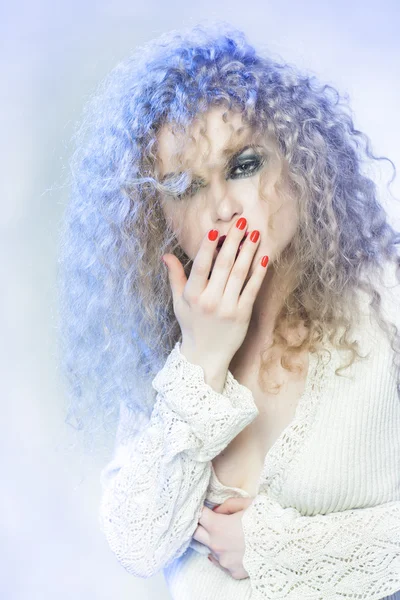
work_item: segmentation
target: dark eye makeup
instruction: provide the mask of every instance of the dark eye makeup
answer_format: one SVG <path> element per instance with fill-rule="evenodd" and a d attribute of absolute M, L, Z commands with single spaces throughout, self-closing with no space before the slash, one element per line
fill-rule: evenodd
<path fill-rule="evenodd" d="M 235 163 L 231 169 L 230 169 L 228 178 L 232 177 L 235 179 L 252 176 L 260 170 L 265 161 L 265 157 L 255 154 L 248 155 L 245 156 L 241 159 L 236 159 Z M 203 183 L 201 180 L 195 180 L 187 190 L 181 194 L 175 194 L 173 198 L 180 199 L 192 196 L 202 187 Z M 240 169 L 244 169 L 241 172 Z"/>

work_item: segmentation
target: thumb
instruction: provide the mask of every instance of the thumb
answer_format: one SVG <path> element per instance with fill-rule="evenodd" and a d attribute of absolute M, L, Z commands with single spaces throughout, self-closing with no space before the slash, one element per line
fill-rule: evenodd
<path fill-rule="evenodd" d="M 162 258 L 167 267 L 169 280 L 174 297 L 176 295 L 181 296 L 184 288 L 187 282 L 187 278 L 183 267 L 180 261 L 175 255 L 171 254 L 164 254 Z"/>
<path fill-rule="evenodd" d="M 234 498 L 232 497 L 223 502 L 222 504 L 212 510 L 216 513 L 227 514 L 233 514 L 246 508 L 250 505 L 254 498 Z"/>

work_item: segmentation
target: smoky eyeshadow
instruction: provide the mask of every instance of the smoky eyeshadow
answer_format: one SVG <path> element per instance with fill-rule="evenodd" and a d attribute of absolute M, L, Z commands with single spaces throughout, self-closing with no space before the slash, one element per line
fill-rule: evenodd
<path fill-rule="evenodd" d="M 176 173 L 168 173 L 161 178 L 161 186 L 164 192 L 172 196 L 183 196 L 196 189 L 204 182 L 201 177 L 195 176 L 192 179 L 189 172 Z M 264 154 L 257 151 L 258 146 L 248 145 L 243 148 L 232 156 L 228 163 L 228 173 L 229 173 L 236 168 L 253 161 L 258 163 L 254 171 L 255 172 L 264 164 L 265 160 Z M 254 152 L 247 154 L 244 153 L 250 149 Z"/>

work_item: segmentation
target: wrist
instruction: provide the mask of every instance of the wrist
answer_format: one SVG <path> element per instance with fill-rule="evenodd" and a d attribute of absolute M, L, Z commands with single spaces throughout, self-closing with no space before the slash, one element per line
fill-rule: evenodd
<path fill-rule="evenodd" d="M 203 371 L 205 383 L 211 386 L 216 392 L 221 393 L 224 388 L 226 380 L 229 365 L 225 363 L 216 361 L 215 358 L 211 358 L 208 356 L 201 355 L 192 348 L 182 343 L 180 347 L 180 351 L 183 357 L 190 363 L 201 367 Z"/>

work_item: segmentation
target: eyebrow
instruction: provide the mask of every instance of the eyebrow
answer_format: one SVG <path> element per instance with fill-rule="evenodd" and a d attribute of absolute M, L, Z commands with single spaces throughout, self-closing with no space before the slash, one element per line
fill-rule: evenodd
<path fill-rule="evenodd" d="M 248 149 L 250 148 L 254 148 L 256 144 L 249 144 L 237 150 L 237 143 L 233 146 L 229 146 L 225 148 L 222 152 L 222 157 L 227 158 L 229 156 L 231 161 Z M 161 184 L 167 179 L 178 175 L 181 173 L 166 173 L 161 179 Z M 194 175 L 194 178 L 198 178 L 200 176 Z"/>

